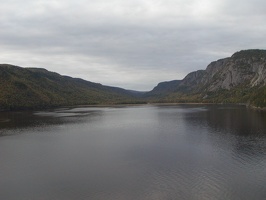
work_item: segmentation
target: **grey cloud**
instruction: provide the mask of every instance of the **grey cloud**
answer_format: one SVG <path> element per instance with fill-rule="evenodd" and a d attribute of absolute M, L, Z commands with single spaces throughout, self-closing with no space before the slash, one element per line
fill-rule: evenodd
<path fill-rule="evenodd" d="M 161 81 L 183 78 L 188 73 L 194 70 L 205 68 L 210 61 L 229 56 L 236 51 L 243 49 L 265 47 L 264 37 L 266 30 L 264 24 L 266 17 L 264 10 L 266 3 L 261 0 L 248 1 L 224 0 L 213 1 L 209 0 L 198 1 L 194 0 L 161 0 L 157 1 L 123 0 L 98 1 L 86 0 L 73 1 L 65 0 L 43 1 L 45 0 L 5 1 L 0 1 L 1 5 L 0 10 L 0 47 L 1 51 L 0 62 L 6 62 L 24 66 L 36 66 L 45 67 L 53 71 L 83 78 L 89 80 L 132 89 L 148 90 Z"/>

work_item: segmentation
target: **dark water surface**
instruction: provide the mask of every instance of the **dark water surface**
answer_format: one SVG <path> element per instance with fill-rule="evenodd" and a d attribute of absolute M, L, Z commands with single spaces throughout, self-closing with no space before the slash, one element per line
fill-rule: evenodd
<path fill-rule="evenodd" d="M 173 200 L 177 199 L 194 200 L 266 200 L 266 113 L 249 110 L 244 107 L 236 106 L 209 106 L 199 105 L 191 106 L 179 105 L 177 106 L 144 106 L 111 108 L 76 108 L 55 110 L 40 112 L 12 112 L 0 113 L 0 199 L 7 200 L 114 200 Z"/>

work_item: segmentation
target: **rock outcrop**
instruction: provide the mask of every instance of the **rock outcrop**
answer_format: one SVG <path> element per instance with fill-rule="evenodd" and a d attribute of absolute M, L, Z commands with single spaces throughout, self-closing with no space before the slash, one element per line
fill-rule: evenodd
<path fill-rule="evenodd" d="M 266 51 L 262 50 L 248 50 L 235 53 L 232 57 L 219 60 L 211 63 L 207 66 L 206 70 L 197 71 L 189 74 L 180 82 L 179 86 L 185 86 L 190 89 L 190 90 L 194 88 L 198 91 L 216 91 L 222 89 L 230 90 L 231 89 L 241 85 L 245 85 L 246 87 L 265 86 L 266 84 Z"/>
<path fill-rule="evenodd" d="M 171 100 L 176 102 L 180 96 L 183 98 L 185 94 L 189 100 L 191 95 L 197 96 L 197 101 L 204 99 L 205 101 L 210 100 L 217 102 L 221 101 L 236 102 L 242 102 L 246 103 L 254 100 L 255 96 L 259 96 L 261 103 L 266 105 L 266 96 L 263 96 L 266 89 L 266 50 L 245 50 L 234 53 L 231 57 L 218 60 L 210 63 L 205 70 L 200 70 L 190 73 L 182 80 L 177 83 L 179 84 L 174 86 L 169 81 L 167 85 L 164 85 L 165 91 L 172 87 Z M 151 90 L 151 94 L 155 94 L 157 89 Z M 169 95 L 165 98 L 169 100 Z"/>

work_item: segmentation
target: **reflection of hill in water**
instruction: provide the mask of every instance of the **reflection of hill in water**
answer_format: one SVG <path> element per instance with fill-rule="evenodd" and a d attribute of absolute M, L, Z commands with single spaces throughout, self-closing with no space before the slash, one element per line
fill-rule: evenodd
<path fill-rule="evenodd" d="M 265 147 L 266 129 L 266 113 L 258 111 L 250 110 L 240 106 L 212 106 L 204 112 L 185 113 L 186 122 L 195 127 L 195 132 L 197 132 L 197 126 L 204 126 L 210 130 L 208 132 L 210 140 L 218 145 L 224 145 L 223 141 L 230 141 L 232 150 L 236 154 L 235 157 L 241 157 L 237 154 L 245 154 L 245 157 L 252 159 L 252 157 L 263 155 L 266 151 Z"/>
<path fill-rule="evenodd" d="M 228 134 L 229 133 L 235 135 L 245 136 L 254 135 L 266 135 L 266 113 L 258 111 L 247 109 L 241 106 L 208 106 L 208 110 L 205 112 L 201 112 L 185 113 L 187 121 L 193 124 L 203 125 L 207 126 L 212 129 L 216 132 Z"/>
<path fill-rule="evenodd" d="M 56 125 L 60 125 L 68 123 L 80 123 L 88 121 L 93 120 L 97 117 L 101 116 L 102 110 L 94 108 L 79 108 L 69 109 L 65 109 L 51 110 L 45 111 L 33 112 L 29 111 L 19 112 L 0 112 L 0 135 L 8 135 L 10 130 L 16 130 L 15 132 L 19 133 L 21 129 L 25 129 L 35 127 L 43 128 Z"/>

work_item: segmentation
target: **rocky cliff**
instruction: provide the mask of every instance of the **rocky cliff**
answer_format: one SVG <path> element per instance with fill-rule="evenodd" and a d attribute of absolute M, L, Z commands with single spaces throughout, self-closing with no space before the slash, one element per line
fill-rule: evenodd
<path fill-rule="evenodd" d="M 262 50 L 244 50 L 246 51 L 241 51 L 234 54 L 229 58 L 221 59 L 217 61 L 211 63 L 207 66 L 206 70 L 197 71 L 189 74 L 180 82 L 179 87 L 184 86 L 191 90 L 191 88 L 196 89 L 199 91 L 217 91 L 223 89 L 230 90 L 238 86 L 245 85 L 246 87 L 265 86 L 266 84 L 266 51 Z"/>
<path fill-rule="evenodd" d="M 259 106 L 266 106 L 266 50 L 244 50 L 239 52 L 234 53 L 231 57 L 218 60 L 209 64 L 206 69 L 193 72 L 187 75 L 183 80 L 179 81 L 172 93 L 164 97 L 163 101 L 188 101 L 226 103 L 250 103 Z M 164 88 L 174 88 L 170 81 L 169 84 Z M 156 94 L 157 88 L 155 88 L 149 94 Z"/>

